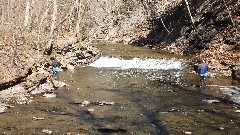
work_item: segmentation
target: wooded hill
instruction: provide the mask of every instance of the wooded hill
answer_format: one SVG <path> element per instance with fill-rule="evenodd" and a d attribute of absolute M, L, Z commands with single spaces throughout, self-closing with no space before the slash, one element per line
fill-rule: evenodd
<path fill-rule="evenodd" d="M 220 66 L 221 63 L 239 63 L 240 59 L 239 52 L 239 38 L 240 6 L 238 0 L 140 0 L 133 0 L 131 1 L 123 0 L 30 0 L 0 0 L 0 11 L 1 18 L 0 31 L 0 60 L 0 78 L 1 82 L 10 81 L 17 77 L 23 76 L 29 73 L 29 69 L 39 67 L 49 60 L 51 56 L 56 54 L 58 50 L 67 45 L 78 42 L 82 45 L 90 44 L 95 41 L 108 42 L 117 42 L 134 45 L 147 46 L 153 48 L 161 48 L 171 52 L 186 55 L 191 55 L 197 58 L 209 60 L 209 64 L 213 66 Z"/>

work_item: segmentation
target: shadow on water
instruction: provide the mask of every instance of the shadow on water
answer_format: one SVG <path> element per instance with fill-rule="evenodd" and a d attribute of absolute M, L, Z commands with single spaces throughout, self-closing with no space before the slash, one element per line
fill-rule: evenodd
<path fill-rule="evenodd" d="M 55 123 L 52 125 L 45 121 L 56 134 L 60 134 L 68 132 L 94 134 L 152 134 L 167 135 L 180 134 L 184 131 L 188 131 L 195 134 L 218 133 L 222 134 L 227 133 L 231 130 L 236 129 L 230 133 L 234 133 L 238 132 L 239 116 L 231 111 L 233 105 L 220 96 L 212 93 L 218 89 L 214 87 L 207 87 L 205 90 L 195 86 L 197 82 L 196 76 L 176 70 L 141 70 L 135 69 L 123 70 L 112 68 L 98 68 L 87 67 L 77 69 L 72 72 L 71 71 L 63 72 L 61 77 L 69 86 L 57 90 L 58 98 L 54 99 L 41 99 L 37 104 L 36 110 L 40 110 L 44 114 L 51 116 L 51 121 Z M 101 106 L 96 104 L 89 104 L 82 107 L 81 101 L 88 101 L 93 103 L 99 101 L 113 101 L 115 105 L 105 105 Z M 221 103 L 211 104 L 202 102 L 209 99 L 217 99 Z M 95 109 L 90 113 L 88 109 Z M 65 127 L 60 130 L 58 128 L 64 126 Z"/>
<path fill-rule="evenodd" d="M 17 106 L 8 110 L 8 112 L 0 115 L 0 118 L 6 120 L 0 124 L 0 133 L 10 134 L 44 134 L 43 131 L 52 131 L 52 135 L 65 134 L 74 134 L 103 135 L 116 134 L 123 135 L 127 134 L 136 135 L 142 134 L 163 135 L 172 135 L 188 133 L 197 134 L 216 134 L 220 135 L 231 134 L 238 134 L 240 131 L 240 120 L 239 115 L 233 111 L 239 108 L 237 104 L 228 101 L 219 90 L 218 86 L 224 84 L 225 86 L 232 84 L 222 79 L 213 79 L 209 78 L 209 87 L 202 89 L 196 86 L 198 79 L 196 74 L 192 74 L 184 70 L 154 70 L 134 69 L 98 68 L 88 66 L 69 71 L 61 72 L 60 79 L 68 84 L 66 87 L 57 89 L 54 92 L 58 94 L 57 98 L 49 98 L 37 97 L 29 104 Z M 114 102 L 112 105 L 96 104 L 101 101 Z M 211 99 L 220 101 L 217 103 L 207 103 L 202 101 L 213 100 Z M 81 104 L 85 100 L 90 104 Z M 151 56 L 157 57 L 152 51 Z M 134 53 L 124 52 L 128 55 Z M 120 53 L 125 53 L 120 50 Z"/>
<path fill-rule="evenodd" d="M 91 124 L 91 128 L 85 129 L 89 134 L 108 134 L 113 133 L 122 134 L 141 133 L 139 132 L 155 134 L 164 135 L 168 134 L 166 129 L 156 118 L 159 111 L 149 109 L 145 103 L 142 103 L 142 99 L 147 100 L 145 102 L 153 105 L 149 99 L 155 99 L 156 97 L 149 95 L 151 93 L 146 93 L 139 90 L 139 84 L 135 83 L 131 83 L 126 86 L 126 84 L 121 82 L 121 80 L 118 80 L 119 84 L 114 88 L 111 83 L 113 83 L 116 81 L 110 82 L 105 82 L 104 78 L 108 80 L 107 78 L 115 78 L 111 75 L 102 75 L 109 71 L 101 73 L 97 73 L 97 76 L 102 76 L 100 80 L 104 80 L 101 84 L 101 82 L 96 83 L 97 87 L 90 85 L 91 80 L 90 82 L 86 81 L 84 83 L 86 88 L 83 92 L 91 91 L 88 98 L 82 95 L 75 93 L 71 93 L 72 90 L 78 87 L 73 85 L 71 89 L 67 90 L 71 96 L 62 95 L 65 97 L 60 96 L 61 100 L 65 100 L 69 102 L 69 107 L 74 110 L 66 113 L 66 108 L 59 107 L 61 108 L 52 107 L 52 109 L 48 106 L 47 112 L 44 108 L 42 111 L 48 113 L 52 115 L 67 115 L 72 117 L 76 117 L 82 123 L 87 127 L 89 127 L 85 125 Z M 121 101 L 116 102 L 113 106 L 100 107 L 92 103 L 84 107 L 89 108 L 102 109 L 113 108 L 109 111 L 103 113 L 107 113 L 107 115 L 101 116 L 104 114 L 98 113 L 91 113 L 84 109 L 78 108 L 80 105 L 73 102 L 72 94 L 75 94 L 79 96 L 76 100 L 83 99 L 81 100 L 87 99 L 92 101 L 96 101 L 99 99 L 95 97 L 95 94 L 102 96 L 100 91 L 110 95 L 106 95 L 107 97 L 112 95 L 113 94 L 117 96 L 115 98 L 121 97 Z M 84 71 L 80 73 L 84 76 L 85 80 L 88 80 L 89 77 L 92 78 L 92 76 L 84 75 Z M 84 81 L 78 77 L 74 79 L 74 80 L 80 80 L 74 84 Z M 138 119 L 139 115 L 147 120 Z M 126 101 L 121 102 L 123 98 Z M 84 85 L 81 82 L 80 85 Z M 109 88 L 103 88 L 105 87 L 111 87 Z M 109 98 L 104 100 L 110 100 Z M 108 127 L 107 125 L 113 125 Z M 91 74 L 96 74 L 92 72 Z M 65 75 L 66 77 L 69 75 Z"/>
<path fill-rule="evenodd" d="M 181 85 L 171 84 L 170 83 L 167 85 L 172 85 L 172 87 L 176 88 L 182 92 L 188 93 L 194 97 L 202 97 L 203 100 L 212 99 L 216 100 L 218 104 L 218 102 L 228 106 L 228 105 L 233 106 L 240 108 L 240 104 L 235 102 L 231 100 L 227 97 L 222 97 L 216 96 L 212 94 L 203 93 L 205 92 L 203 91 L 207 91 L 212 88 L 208 87 L 203 88 L 199 86 L 194 86 L 195 87 L 197 87 L 197 91 L 193 91 L 188 88 L 190 87 L 183 88 L 185 87 Z M 213 108 L 204 108 L 203 111 L 207 113 L 210 113 L 210 115 L 216 115 L 223 118 L 223 117 L 227 117 L 225 118 L 233 120 L 239 120 L 235 122 L 237 123 L 235 124 L 240 124 L 239 118 L 235 116 L 229 115 L 225 112 L 221 111 L 217 111 Z M 157 81 L 158 86 L 159 85 L 164 85 L 161 82 Z M 188 104 L 188 105 L 192 105 L 193 104 Z M 187 107 L 187 104 L 185 104 L 186 105 Z"/>
<path fill-rule="evenodd" d="M 137 107 L 139 111 L 138 110 L 139 115 L 146 117 L 146 118 L 148 122 L 151 126 L 151 127 L 155 129 L 155 131 L 151 133 L 154 134 L 163 135 L 167 135 L 168 133 L 166 127 L 159 122 L 156 117 L 160 111 L 158 110 L 152 110 L 146 107 L 149 107 L 144 105 L 146 104 L 141 103 L 141 100 L 146 99 L 148 100 L 152 98 L 152 99 L 156 99 L 157 98 L 150 95 L 148 94 L 150 93 L 145 93 L 141 92 L 141 94 L 137 91 L 124 92 L 123 90 L 110 90 L 112 89 L 106 90 L 105 88 L 105 91 L 110 91 L 122 96 L 126 97 L 131 100 L 130 103 Z M 131 124 L 133 124 L 140 127 L 139 130 L 140 131 L 144 128 L 145 124 L 140 122 L 135 122 Z M 146 101 L 146 103 L 148 102 L 152 102 L 150 101 Z"/>
<path fill-rule="evenodd" d="M 191 119 L 198 119 L 194 121 L 201 121 L 207 128 L 210 124 L 210 130 L 213 126 L 209 120 L 208 116 L 220 118 L 224 121 L 231 120 L 235 120 L 235 124 L 238 125 L 239 123 L 238 117 L 233 114 L 228 114 L 227 110 L 224 110 L 224 107 L 233 105 L 228 103 L 224 98 L 216 96 L 212 94 L 202 92 L 201 88 L 190 86 L 192 87 L 184 87 L 183 84 L 179 85 L 173 84 L 165 79 L 165 83 L 157 81 L 148 81 L 144 79 L 139 79 L 144 77 L 138 73 L 140 72 L 135 72 L 138 76 L 138 80 L 130 74 L 126 77 L 124 73 L 121 73 L 121 71 L 117 71 L 122 77 L 125 76 L 123 80 L 118 75 L 115 71 L 102 71 L 98 73 L 99 78 L 97 79 L 103 80 L 107 78 L 111 78 L 111 81 L 108 79 L 97 85 L 101 87 L 95 88 L 91 86 L 91 89 L 95 89 L 93 94 L 98 94 L 98 90 L 108 93 L 108 92 L 113 93 L 118 96 L 127 99 L 127 103 L 121 100 L 116 103 L 114 107 L 116 110 L 106 112 L 110 115 L 116 115 L 111 117 L 98 118 L 98 114 L 90 117 L 86 117 L 84 121 L 89 122 L 88 120 L 90 119 L 92 124 L 98 127 L 97 129 L 109 129 L 107 130 L 96 130 L 99 132 L 117 131 L 121 132 L 123 130 L 128 132 L 126 133 L 131 133 L 131 131 L 139 132 L 144 130 L 149 131 L 146 133 L 161 134 L 172 134 L 181 132 L 169 129 L 169 127 L 172 123 L 165 119 L 163 115 L 172 115 L 177 118 L 173 122 L 178 119 L 180 120 L 183 114 L 188 114 Z M 120 118 L 125 120 L 123 125 L 119 127 L 117 126 L 114 128 L 106 128 L 107 123 L 122 123 L 115 119 Z M 202 102 L 207 99 L 216 99 L 221 102 L 218 104 L 214 104 L 210 105 Z M 136 111 L 137 109 L 137 113 L 129 114 L 133 119 L 128 119 L 129 115 L 128 113 Z M 197 116 L 199 111 L 205 115 L 201 117 Z M 144 122 L 139 119 L 137 115 L 145 118 Z M 217 123 L 222 123 L 222 121 L 211 119 Z M 114 111 L 118 111 L 121 110 L 121 114 L 118 114 Z M 125 106 L 126 108 L 124 111 L 120 108 Z M 151 125 L 146 130 L 145 125 Z M 202 130 L 204 129 L 204 126 L 201 126 Z M 204 90 L 208 91 L 209 87 Z M 172 92 L 167 91 L 172 89 Z M 191 121 L 186 121 L 186 123 L 191 122 Z M 128 116 L 125 115 L 126 111 Z M 164 124 L 168 122 L 168 125 Z M 130 127 L 132 126 L 138 126 L 136 127 Z M 179 128 L 177 125 L 175 128 Z M 193 129 L 198 127 L 192 127 Z M 223 107 L 223 110 L 220 108 Z M 142 83 L 147 82 L 149 83 Z M 104 88 L 109 87 L 111 88 Z M 186 101 L 184 100 L 189 99 Z"/>

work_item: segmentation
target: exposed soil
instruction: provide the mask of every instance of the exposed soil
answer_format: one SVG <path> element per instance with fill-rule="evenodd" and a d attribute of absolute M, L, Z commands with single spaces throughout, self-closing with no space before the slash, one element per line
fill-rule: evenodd
<path fill-rule="evenodd" d="M 183 1 L 178 4 L 174 7 L 167 11 L 167 13 L 160 16 L 158 15 L 151 19 L 151 26 L 150 32 L 146 35 L 142 37 L 137 38 L 131 42 L 133 45 L 148 46 L 152 48 L 158 48 L 163 49 L 175 54 L 181 54 L 186 56 L 190 56 L 193 61 L 196 61 L 196 65 L 201 60 L 205 60 L 213 70 L 211 71 L 215 72 L 212 76 L 231 76 L 232 72 L 231 69 L 234 65 L 239 75 L 240 57 L 240 26 L 239 1 L 235 0 L 231 0 L 227 1 L 223 0 L 196 0 L 194 1 L 190 1 L 189 4 L 190 9 L 188 10 L 185 2 Z"/>
<path fill-rule="evenodd" d="M 35 48 L 32 48 L 27 45 L 15 45 L 17 46 L 7 45 L 2 46 L 1 55 L 1 74 L 2 72 L 0 83 L 0 99 L 1 103 L 10 103 L 12 102 L 20 104 L 25 104 L 27 99 L 30 95 L 34 93 L 49 92 L 53 89 L 57 87 L 62 87 L 65 83 L 55 81 L 52 77 L 52 63 L 56 57 L 60 57 L 61 69 L 71 69 L 77 66 L 83 66 L 93 61 L 98 58 L 101 54 L 97 49 L 90 46 L 78 44 L 70 39 L 65 39 L 65 41 L 61 40 L 61 44 L 58 44 L 58 48 L 56 48 L 52 55 L 44 55 L 44 52 Z M 2 105 L 6 107 L 6 104 Z M 1 109 L 2 104 L 0 104 Z M 71 42 L 72 44 L 68 43 Z"/>

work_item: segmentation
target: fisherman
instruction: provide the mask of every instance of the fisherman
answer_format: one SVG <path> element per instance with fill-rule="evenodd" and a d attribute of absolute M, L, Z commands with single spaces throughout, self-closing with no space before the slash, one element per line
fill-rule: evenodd
<path fill-rule="evenodd" d="M 59 80 L 60 64 L 59 57 L 55 57 L 57 58 L 53 61 L 52 65 L 53 69 L 52 68 L 53 73 L 53 77 L 55 80 Z"/>
<path fill-rule="evenodd" d="M 206 78 L 208 74 L 209 68 L 207 64 L 206 64 L 204 60 L 203 59 L 201 63 L 198 67 L 198 73 L 200 77 L 200 79 L 201 85 L 199 86 L 205 87 L 206 85 Z"/>

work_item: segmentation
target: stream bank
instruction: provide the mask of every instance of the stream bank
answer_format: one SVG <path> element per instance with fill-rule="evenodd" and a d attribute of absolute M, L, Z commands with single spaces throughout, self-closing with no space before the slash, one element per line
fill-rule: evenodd
<path fill-rule="evenodd" d="M 1 71 L 6 71 L 5 74 L 9 73 L 9 75 L 5 75 L 5 77 L 10 77 L 7 79 L 1 80 L 0 86 L 0 113 L 4 113 L 6 109 L 14 105 L 11 104 L 26 104 L 30 103 L 33 95 L 45 93 L 51 93 L 55 88 L 62 87 L 66 85 L 64 82 L 59 81 L 55 81 L 52 77 L 52 63 L 56 57 L 60 57 L 61 70 L 72 70 L 77 67 L 85 66 L 99 58 L 101 54 L 97 49 L 89 45 L 83 44 L 79 44 L 76 39 L 74 42 L 70 39 L 58 45 L 54 50 L 55 50 L 52 55 L 38 55 L 34 54 L 31 50 L 24 51 L 18 54 L 17 60 L 19 63 L 24 64 L 25 59 L 29 59 L 30 61 L 25 63 L 24 67 L 15 67 L 8 68 L 12 65 L 5 64 L 5 69 Z M 18 73 L 13 72 L 14 68 L 15 70 L 21 69 Z M 18 49 L 24 46 L 18 46 Z M 8 59 L 4 60 L 7 61 Z"/>
<path fill-rule="evenodd" d="M 161 53 L 155 50 L 150 50 L 147 48 L 127 46 L 125 51 L 116 48 L 123 48 L 124 45 L 116 44 L 118 45 L 106 45 L 99 51 L 103 52 L 102 57 L 93 63 L 93 66 L 78 67 L 73 70 L 67 70 L 60 73 L 60 80 L 68 85 L 51 91 L 57 96 L 53 97 L 38 96 L 31 98 L 32 101 L 28 104 L 21 104 L 7 110 L 0 117 L 6 120 L 0 124 L 0 132 L 4 133 L 8 135 L 17 133 L 26 134 L 51 134 L 55 135 L 60 134 L 83 134 L 90 135 L 97 134 L 101 135 L 108 134 L 157 134 L 161 135 L 190 134 L 216 134 L 220 135 L 231 134 L 238 134 L 240 130 L 239 125 L 239 104 L 228 99 L 227 91 L 235 95 L 239 89 L 240 84 L 228 78 L 208 78 L 207 87 L 203 89 L 197 86 L 199 80 L 197 74 L 190 72 L 193 68 L 185 66 L 185 59 L 165 53 Z M 104 64 L 110 64 L 111 66 L 101 65 L 97 64 L 98 60 L 102 61 L 104 57 Z M 113 62 L 122 60 L 118 66 Z M 151 55 L 151 58 L 145 57 L 145 53 Z M 139 68 L 134 68 L 136 63 L 139 63 Z M 169 64 L 164 66 L 165 62 Z M 161 68 L 157 67 L 162 64 Z M 236 91 L 228 91 L 234 89 Z"/>
<path fill-rule="evenodd" d="M 110 69 L 104 70 L 88 69 L 70 71 L 87 75 L 82 78 L 66 71 L 66 75 L 67 85 L 58 91 L 53 91 L 49 77 L 51 71 L 50 67 L 51 63 L 50 58 L 35 54 L 40 49 L 31 44 L 25 45 L 24 41 L 19 40 L 19 44 L 9 45 L 1 45 L 1 73 L 5 75 L 0 75 L 1 81 L 4 77 L 5 82 L 1 83 L 1 94 L 9 104 L 3 103 L 1 108 L 5 113 L 0 116 L 9 120 L 2 124 L 1 131 L 9 134 L 13 134 L 17 132 L 25 134 L 30 133 L 50 133 L 54 134 L 77 133 L 95 134 L 96 133 L 115 133 L 124 134 L 128 133 L 151 134 L 175 134 L 184 133 L 215 134 L 238 133 L 239 125 L 238 109 L 239 93 L 238 83 L 224 78 L 210 78 L 208 90 L 202 90 L 196 86 L 197 80 L 193 80 L 197 77 L 195 73 L 187 72 L 190 78 L 182 78 L 179 85 L 179 78 L 176 78 L 179 74 L 161 71 L 157 73 L 153 72 L 148 74 L 142 71 L 137 71 L 121 72 Z M 96 39 L 103 39 L 109 41 L 115 41 L 123 43 L 130 43 L 141 46 L 147 46 L 153 49 L 160 48 L 167 50 L 172 53 L 197 55 L 196 59 L 206 59 L 213 67 L 222 68 L 223 65 L 238 64 L 239 60 L 239 38 L 238 27 L 234 26 L 233 23 L 239 24 L 239 9 L 237 9 L 239 3 L 235 0 L 226 1 L 217 0 L 195 1 L 191 0 L 190 5 L 194 18 L 193 26 L 189 16 L 189 12 L 184 2 L 177 1 L 176 3 L 172 4 L 170 10 L 166 10 L 166 15 L 158 14 L 144 14 L 149 8 L 154 9 L 152 4 L 144 1 L 138 10 L 132 10 L 124 17 L 121 15 L 106 15 L 108 19 L 116 18 L 116 24 L 109 21 L 109 25 L 106 25 L 107 20 L 103 22 L 98 18 L 94 18 L 96 23 L 93 28 L 89 28 L 89 36 L 83 38 Z M 62 49 L 56 49 L 55 55 L 59 54 L 63 51 L 64 56 L 62 57 L 65 68 L 72 69 L 74 64 L 87 63 L 89 62 L 79 58 L 94 58 L 100 57 L 96 51 L 86 51 L 84 44 L 80 50 L 68 44 L 65 50 L 76 51 L 74 54 L 66 52 Z M 55 99 L 51 99 L 29 95 L 30 91 L 36 90 L 36 86 L 43 90 L 40 95 L 44 93 L 57 94 Z M 34 121 L 31 130 L 25 122 L 31 123 Z M 124 78 L 121 83 L 118 84 L 120 76 Z M 228 75 L 232 72 L 226 71 L 223 75 Z M 40 85 L 44 82 L 50 83 L 45 86 Z M 193 102 L 190 104 L 184 99 L 188 99 Z M 114 101 L 115 105 L 106 106 Z M 160 52 L 156 58 L 161 59 Z M 104 103 L 103 98 L 110 101 Z M 76 124 L 80 127 L 78 129 L 74 128 Z M 131 119 L 127 116 L 136 116 Z M 146 53 L 148 57 L 152 53 Z M 214 73 L 220 73 L 218 69 Z M 144 80 L 147 74 L 149 78 Z M 11 108 L 6 112 L 5 108 Z M 119 47 L 112 50 L 117 50 L 121 47 Z M 124 57 L 131 58 L 131 56 L 125 56 Z M 83 84 L 88 80 L 88 84 Z M 20 122 L 23 126 L 18 126 Z M 207 5 L 213 5 L 214 8 Z M 99 17 L 105 17 L 100 14 Z M 197 29 L 192 28 L 195 25 Z M 93 79 L 96 74 L 97 78 Z M 70 93 L 68 96 L 65 92 Z M 94 4 L 98 4 L 95 0 Z M 144 84 L 147 80 L 148 84 Z M 75 89 L 77 93 L 73 93 Z M 110 112 L 111 116 L 107 116 Z M 102 10 L 105 13 L 109 13 Z"/>

